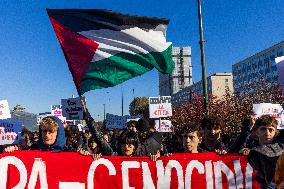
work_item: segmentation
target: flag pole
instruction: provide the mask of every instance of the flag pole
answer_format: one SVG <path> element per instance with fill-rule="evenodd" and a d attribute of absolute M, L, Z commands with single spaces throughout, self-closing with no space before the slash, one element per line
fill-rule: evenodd
<path fill-rule="evenodd" d="M 83 109 L 84 112 L 87 113 L 87 110 L 86 105 L 83 98 L 78 89 L 76 85 L 76 88 L 78 95 L 80 98 Z"/>

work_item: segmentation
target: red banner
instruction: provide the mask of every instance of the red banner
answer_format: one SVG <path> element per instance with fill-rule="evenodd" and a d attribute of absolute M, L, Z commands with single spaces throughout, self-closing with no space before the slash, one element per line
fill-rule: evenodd
<path fill-rule="evenodd" d="M 172 188 L 187 189 L 230 189 L 259 188 L 253 176 L 253 170 L 244 156 L 230 155 L 219 156 L 214 153 L 186 154 L 175 154 L 168 157 L 163 157 L 155 162 L 150 161 L 148 157 L 131 157 L 113 156 L 103 157 L 95 161 L 89 156 L 82 156 L 78 154 L 65 152 L 60 153 L 31 151 L 18 151 L 13 153 L 5 153 L 0 155 L 0 188 L 31 189 L 35 188 L 50 189 L 91 189 L 95 188 L 106 189 L 124 188 L 125 189 L 141 189 L 145 188 L 150 189 L 168 189 Z"/>

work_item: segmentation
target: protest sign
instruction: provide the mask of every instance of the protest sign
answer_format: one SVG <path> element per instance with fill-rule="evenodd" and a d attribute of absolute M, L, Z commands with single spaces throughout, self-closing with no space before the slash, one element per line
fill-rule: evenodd
<path fill-rule="evenodd" d="M 125 128 L 126 126 L 126 122 L 127 124 L 128 120 L 138 120 L 143 116 L 128 116 L 130 115 L 120 116 L 107 113 L 106 116 L 106 127 L 109 128 Z"/>
<path fill-rule="evenodd" d="M 172 109 L 171 100 L 171 96 L 163 96 L 159 97 L 149 97 L 149 116 L 150 118 L 154 118 L 167 117 L 172 116 Z"/>
<path fill-rule="evenodd" d="M 155 125 L 156 131 L 161 132 L 173 132 L 173 127 L 170 120 L 155 120 Z"/>
<path fill-rule="evenodd" d="M 3 120 L 0 120 L 0 145 L 11 144 L 18 144 L 21 137 L 22 125 L 22 124 L 18 122 L 11 119 L 7 119 Z"/>
<path fill-rule="evenodd" d="M 245 156 L 231 155 L 218 156 L 214 153 L 182 154 L 174 154 L 168 157 L 162 157 L 155 162 L 151 161 L 148 157 L 125 157 L 113 156 L 103 157 L 94 161 L 91 156 L 82 156 L 77 153 L 70 153 L 65 152 L 59 153 L 32 151 L 15 151 L 17 152 L 6 154 L 0 154 L 0 188 L 15 188 L 22 189 L 26 188 L 33 189 L 45 188 L 52 189 L 62 189 L 68 186 L 69 188 L 92 189 L 96 188 L 105 189 L 120 189 L 130 188 L 141 189 L 145 188 L 152 189 L 158 188 L 159 189 L 212 189 L 214 188 L 219 189 L 244 188 L 256 189 L 260 187 L 255 180 L 255 174 L 251 166 L 249 165 Z"/>
<path fill-rule="evenodd" d="M 51 113 L 52 115 L 57 117 L 62 116 L 62 110 L 61 105 L 51 105 Z"/>
<path fill-rule="evenodd" d="M 284 129 L 284 114 L 282 106 L 279 104 L 265 103 L 262 103 L 258 104 L 253 104 L 253 111 L 255 115 L 257 118 L 263 115 L 271 115 L 271 116 L 276 118 L 278 122 L 278 129 Z"/>
<path fill-rule="evenodd" d="M 82 100 L 78 97 L 76 98 L 63 99 L 61 100 L 62 110 L 62 115 L 68 120 L 83 120 L 83 109 L 81 101 Z M 83 96 L 83 98 L 85 102 L 85 98 Z"/>
<path fill-rule="evenodd" d="M 6 100 L 0 100 L 0 119 L 6 119 L 11 118 L 10 110 L 8 105 L 8 101 Z"/>

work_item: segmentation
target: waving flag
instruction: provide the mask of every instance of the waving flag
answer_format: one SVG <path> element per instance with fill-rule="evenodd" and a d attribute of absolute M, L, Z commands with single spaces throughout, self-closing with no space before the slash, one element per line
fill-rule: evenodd
<path fill-rule="evenodd" d="M 165 36 L 166 29 L 169 22 L 167 19 L 162 19 L 128 15 L 106 10 L 59 9 L 47 9 L 48 14 L 63 51 L 77 89 L 80 95 L 88 91 L 101 88 L 111 87 L 137 76 L 144 74 L 154 68 L 163 73 L 171 73 L 174 68 L 174 64 L 171 56 L 172 44 L 166 41 Z"/>

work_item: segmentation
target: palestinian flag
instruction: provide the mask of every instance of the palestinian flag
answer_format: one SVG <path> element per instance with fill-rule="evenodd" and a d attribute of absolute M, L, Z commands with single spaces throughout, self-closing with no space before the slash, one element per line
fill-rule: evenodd
<path fill-rule="evenodd" d="M 132 16 L 108 10 L 93 10 L 71 9 L 47 9 L 48 14 L 63 51 L 74 80 L 78 93 L 82 94 L 88 91 L 101 88 L 112 87 L 136 76 L 142 75 L 155 67 L 160 72 L 170 74 L 174 68 L 174 64 L 171 56 L 172 48 L 172 43 L 166 42 L 165 33 L 169 20 L 165 19 L 152 18 L 139 16 Z"/>

